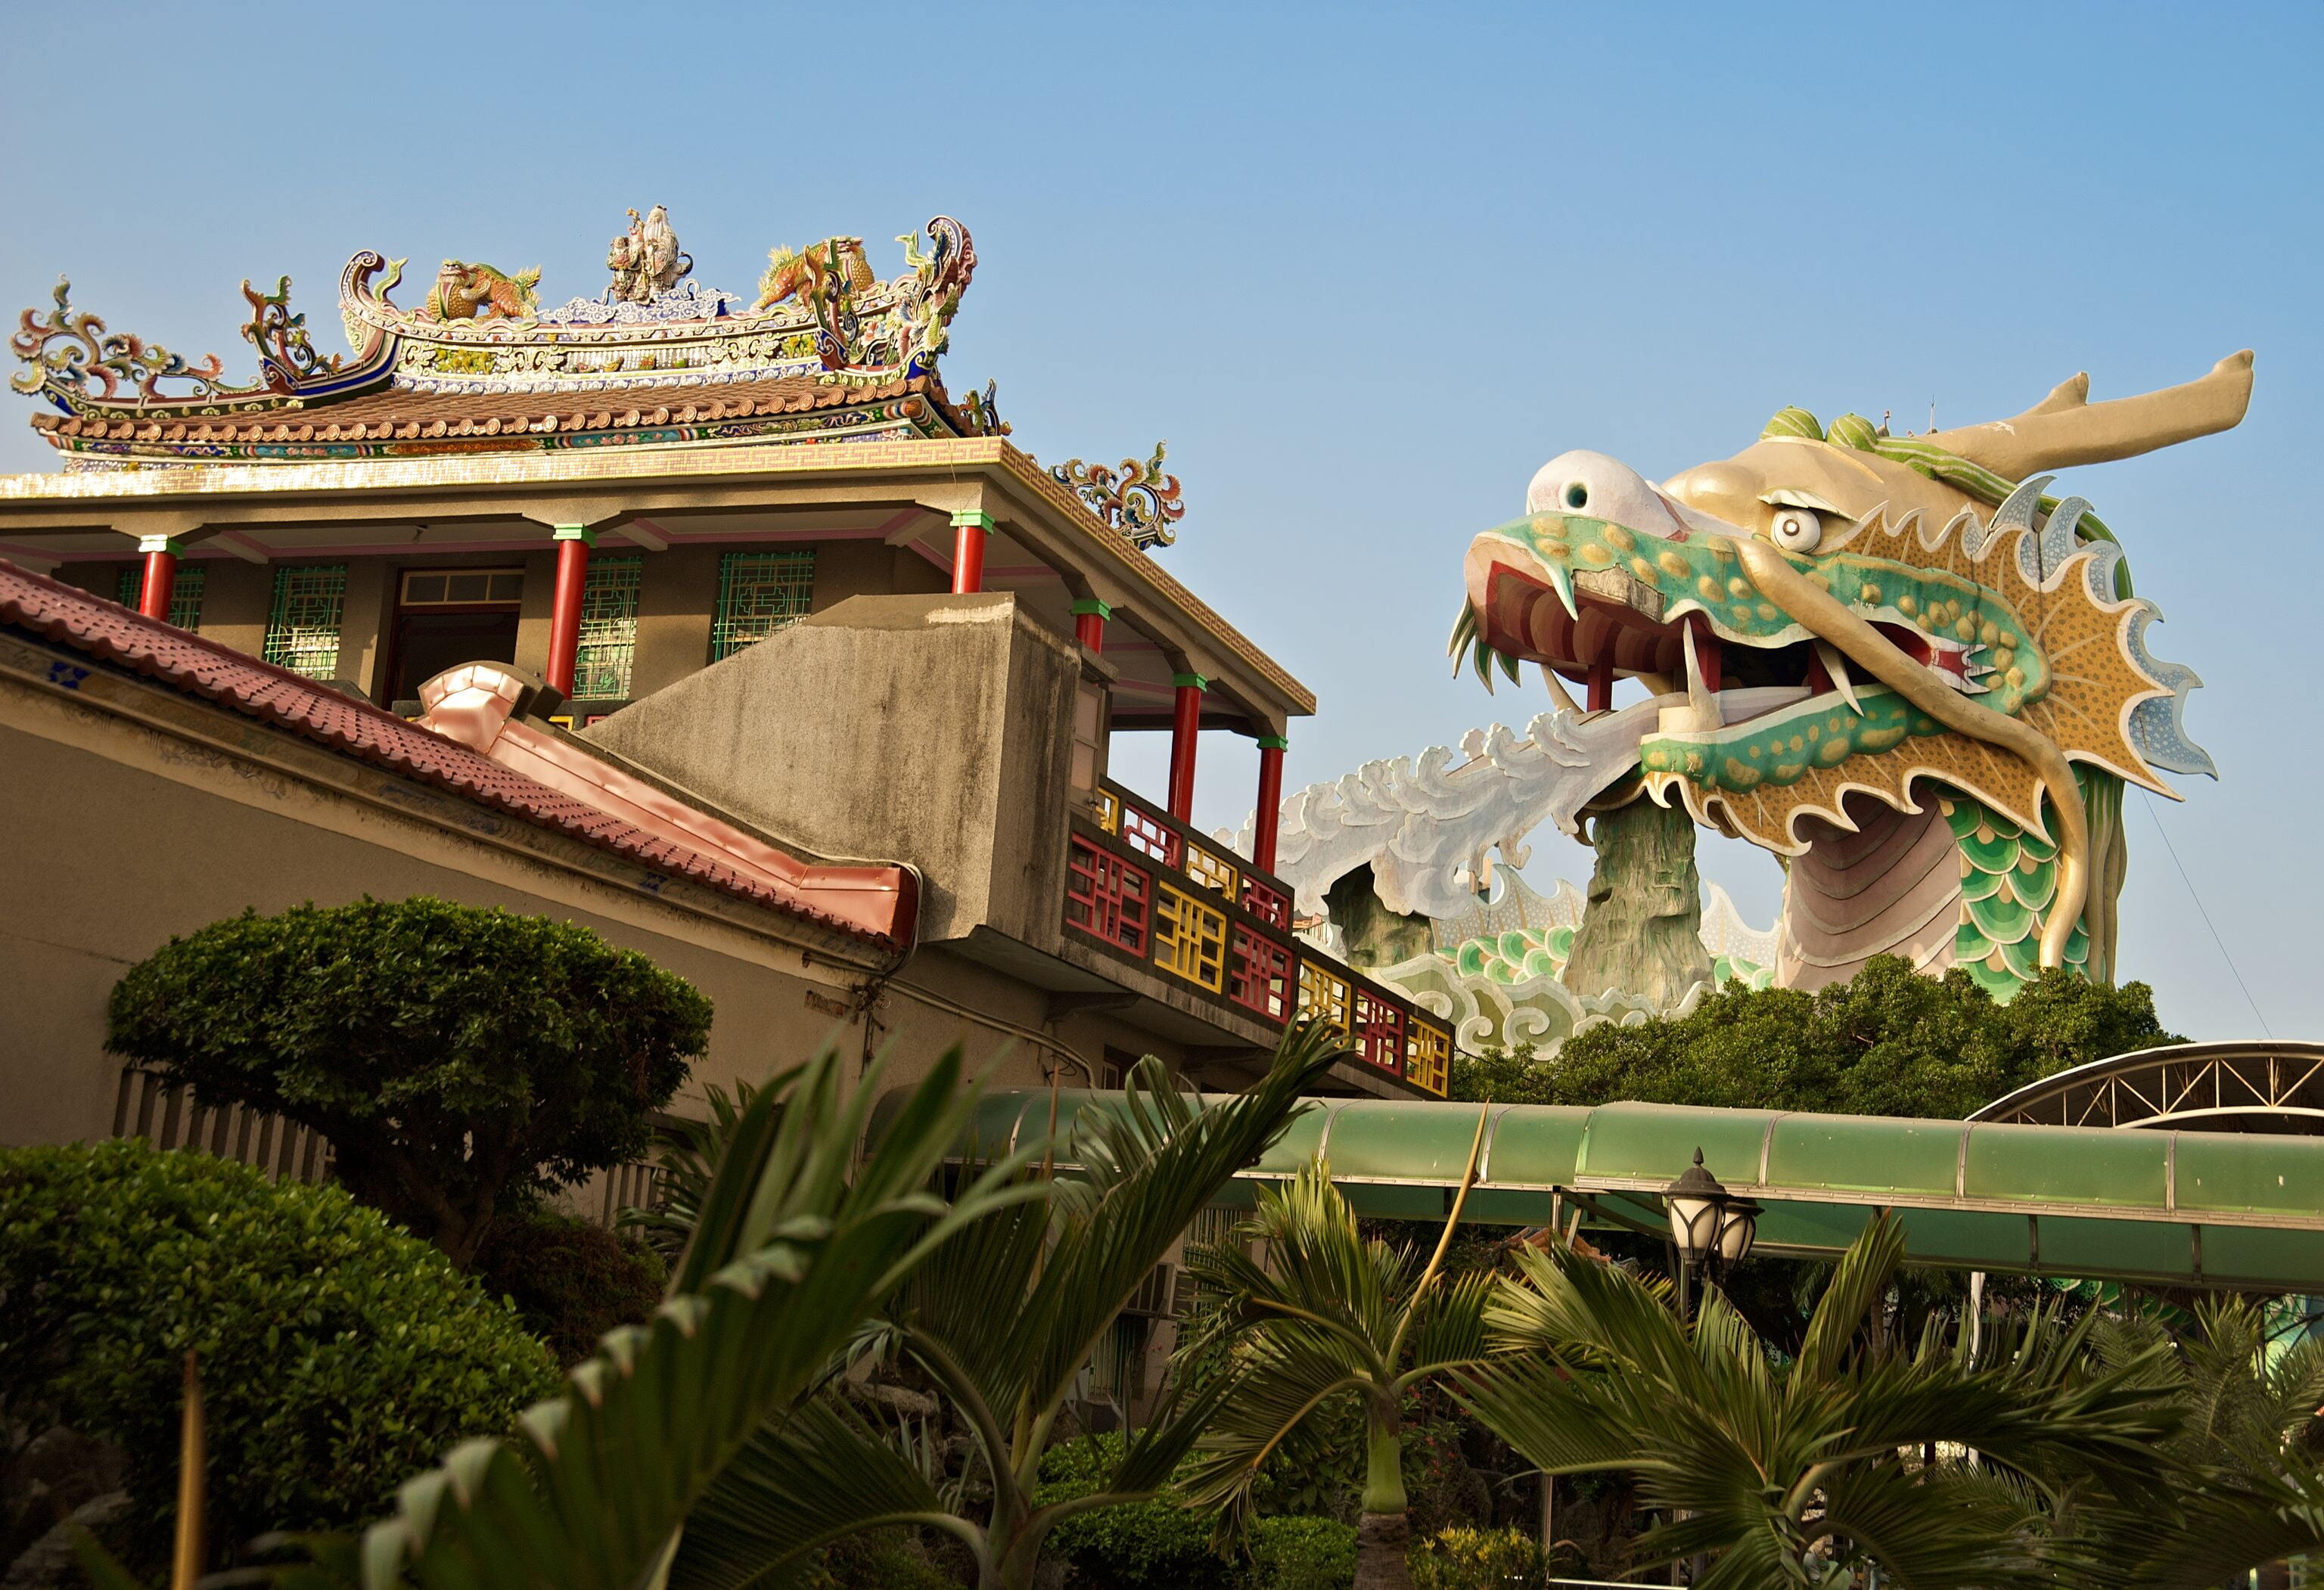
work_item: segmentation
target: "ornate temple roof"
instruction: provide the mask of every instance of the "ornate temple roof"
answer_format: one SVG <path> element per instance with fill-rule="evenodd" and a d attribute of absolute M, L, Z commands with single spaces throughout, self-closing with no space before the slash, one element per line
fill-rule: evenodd
<path fill-rule="evenodd" d="M 61 280 L 51 310 L 26 309 L 9 345 L 23 366 L 10 384 L 55 406 L 32 422 L 78 468 L 290 462 L 579 448 L 943 437 L 1004 434 L 987 392 L 951 400 L 935 369 L 977 260 L 967 228 L 945 216 L 903 238 L 905 271 L 881 280 L 860 238 L 834 237 L 801 249 L 775 248 L 755 300 L 700 286 L 659 206 L 608 246 L 613 281 L 600 296 L 542 308 L 538 268 L 509 274 L 487 264 L 446 260 L 418 308 L 392 302 L 406 262 L 360 252 L 342 271 L 338 303 L 351 353 L 318 354 L 283 277 L 271 294 L 243 284 L 252 317 L 241 329 L 258 354 L 255 380 L 232 382 L 217 354 L 194 363 L 76 309 Z"/>

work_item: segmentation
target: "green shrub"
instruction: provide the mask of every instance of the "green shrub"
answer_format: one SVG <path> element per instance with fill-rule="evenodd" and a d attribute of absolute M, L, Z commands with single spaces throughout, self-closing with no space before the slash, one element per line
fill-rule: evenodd
<path fill-rule="evenodd" d="M 1250 1544 L 1251 1562 L 1248 1576 L 1249 1590 L 1347 1590 L 1353 1583 L 1357 1554 L 1357 1531 L 1352 1526 L 1331 1519 L 1302 1516 L 1259 1517 L 1252 1525 Z"/>
<path fill-rule="evenodd" d="M 842 1539 L 818 1550 L 805 1575 L 805 1590 L 960 1590 L 958 1581 L 931 1562 L 916 1536 L 908 1530 L 881 1530 Z"/>
<path fill-rule="evenodd" d="M 1047 1537 L 1044 1558 L 1065 1559 L 1074 1569 L 1071 1583 L 1098 1590 L 1222 1590 L 1232 1582 L 1233 1567 L 1210 1547 L 1210 1521 L 1165 1498 L 1093 1510 L 1060 1522 Z M 1123 1438 L 1117 1433 L 1058 1442 L 1042 1455 L 1037 1506 L 1092 1493 L 1120 1460 Z"/>
<path fill-rule="evenodd" d="M 496 1218 L 478 1255 L 475 1271 L 488 1295 L 510 1299 L 527 1330 L 542 1338 L 560 1364 L 568 1367 L 593 1354 L 604 1334 L 620 1325 L 642 1323 L 662 1299 L 668 1273 L 659 1255 L 592 1223 L 534 1209 Z"/>
<path fill-rule="evenodd" d="M 148 1566 L 163 1559 L 173 1519 L 183 1354 L 198 1354 L 208 1422 L 210 1539 L 226 1551 L 267 1530 L 354 1528 L 388 1509 L 395 1486 L 465 1437 L 503 1431 L 517 1412 L 559 1384 L 547 1348 L 434 1248 L 401 1231 L 337 1188 L 271 1183 L 256 1170 L 189 1151 L 161 1153 L 135 1141 L 0 1152 L 0 1393 L 14 1417 L 45 1417 L 124 1448 L 136 1510 L 130 1550 Z"/>
<path fill-rule="evenodd" d="M 1546 1569 L 1539 1544 L 1516 1529 L 1484 1530 L 1454 1525 L 1411 1546 L 1406 1561 L 1415 1590 L 1518 1590 L 1545 1584 Z"/>
<path fill-rule="evenodd" d="M 232 917 L 171 942 L 123 976 L 110 997 L 107 1048 L 190 1089 L 203 1105 L 241 1104 L 306 1125 L 333 1144 L 335 1176 L 356 1197 L 440 1247 L 466 1270 L 497 1210 L 646 1153 L 652 1114 L 671 1098 L 706 1047 L 712 1006 L 689 983 L 576 924 L 419 897 Z"/>

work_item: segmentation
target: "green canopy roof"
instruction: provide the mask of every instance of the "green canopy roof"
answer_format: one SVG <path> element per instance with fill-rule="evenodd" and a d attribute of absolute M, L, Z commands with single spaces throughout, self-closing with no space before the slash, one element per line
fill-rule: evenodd
<path fill-rule="evenodd" d="M 1441 1220 L 1463 1168 L 1481 1107 L 1489 1113 L 1480 1180 L 1463 1218 L 1483 1224 L 1540 1225 L 1579 1207 L 1590 1226 L 1666 1233 L 1658 1194 L 1702 1149 L 1707 1167 L 1730 1190 L 1760 1201 L 1759 1249 L 1793 1256 L 1836 1256 L 1877 1209 L 1899 1211 L 1912 1264 L 2172 1284 L 2324 1292 L 2324 1139 L 2222 1133 L 2108 1129 L 1825 1115 L 1624 1103 L 1586 1108 L 1320 1098 L 1243 1181 L 1282 1180 L 1320 1151 L 1360 1213 Z M 981 1100 L 974 1135 L 986 1153 L 1038 1138 L 1049 1126 L 1048 1090 L 1004 1090 Z M 1120 1095 L 1063 1089 L 1054 1098 L 1061 1135 L 1084 1107 L 1103 1107 Z"/>

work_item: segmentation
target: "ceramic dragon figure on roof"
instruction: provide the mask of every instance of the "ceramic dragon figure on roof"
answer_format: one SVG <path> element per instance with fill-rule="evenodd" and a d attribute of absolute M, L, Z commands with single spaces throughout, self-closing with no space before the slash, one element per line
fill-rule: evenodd
<path fill-rule="evenodd" d="M 1616 676 L 1642 680 L 1654 703 L 1620 713 L 1637 750 L 1590 803 L 1600 813 L 1646 799 L 1789 859 L 1775 979 L 1805 988 L 1848 977 L 1874 953 L 1902 953 L 1930 971 L 1961 965 L 2003 998 L 2044 967 L 2067 966 L 2110 980 L 2126 849 L 2121 817 L 2126 782 L 2171 795 L 2162 775 L 2215 772 L 2182 726 L 2193 671 L 2153 657 L 2145 638 L 2160 610 L 2134 593 L 2120 547 L 2082 499 L 2045 496 L 2050 470 L 2133 455 L 2236 426 L 2250 400 L 2253 354 L 2244 351 L 2181 387 L 2092 405 L 2080 375 L 2012 420 L 1899 437 L 1849 414 L 1825 427 L 1802 409 L 1784 409 L 1750 448 L 1655 484 L 1602 454 L 1571 451 L 1546 464 L 1529 486 L 1526 517 L 1475 538 L 1465 560 L 1466 599 L 1451 645 L 1485 677 L 1535 661 L 1560 702 L 1585 721 L 1608 710 Z M 1560 678 L 1585 686 L 1592 712 L 1572 706 Z"/>

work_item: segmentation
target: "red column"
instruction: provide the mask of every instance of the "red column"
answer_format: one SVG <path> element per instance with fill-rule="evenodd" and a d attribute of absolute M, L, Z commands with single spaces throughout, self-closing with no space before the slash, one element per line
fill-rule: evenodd
<path fill-rule="evenodd" d="M 1075 618 L 1075 632 L 1078 642 L 1093 651 L 1102 652 L 1105 622 L 1111 616 L 1111 607 L 1103 602 L 1093 598 L 1075 602 L 1071 609 Z"/>
<path fill-rule="evenodd" d="M 951 519 L 955 530 L 955 545 L 953 593 L 975 593 L 982 591 L 986 543 L 995 524 L 991 516 L 980 510 L 961 510 L 954 513 Z"/>
<path fill-rule="evenodd" d="M 167 622 L 172 600 L 180 544 L 166 536 L 150 536 L 140 538 L 139 548 L 144 558 L 138 611 L 145 617 Z"/>
<path fill-rule="evenodd" d="M 1251 859 L 1257 869 L 1272 874 L 1276 864 L 1280 811 L 1283 758 L 1288 745 L 1286 737 L 1264 737 L 1258 740 L 1260 758 Z"/>
<path fill-rule="evenodd" d="M 1196 749 L 1203 699 L 1208 681 L 1199 674 L 1183 673 L 1172 676 L 1176 691 L 1168 800 L 1169 814 L 1181 823 L 1191 822 L 1196 761 Z"/>
<path fill-rule="evenodd" d="M 1586 711 L 1592 712 L 1610 710 L 1612 706 L 1613 663 L 1609 641 L 1609 649 L 1590 666 L 1587 675 Z"/>
<path fill-rule="evenodd" d="M 555 527 L 557 561 L 546 677 L 549 686 L 568 699 L 572 696 L 589 555 L 595 540 L 595 533 L 583 526 L 568 525 Z"/>

